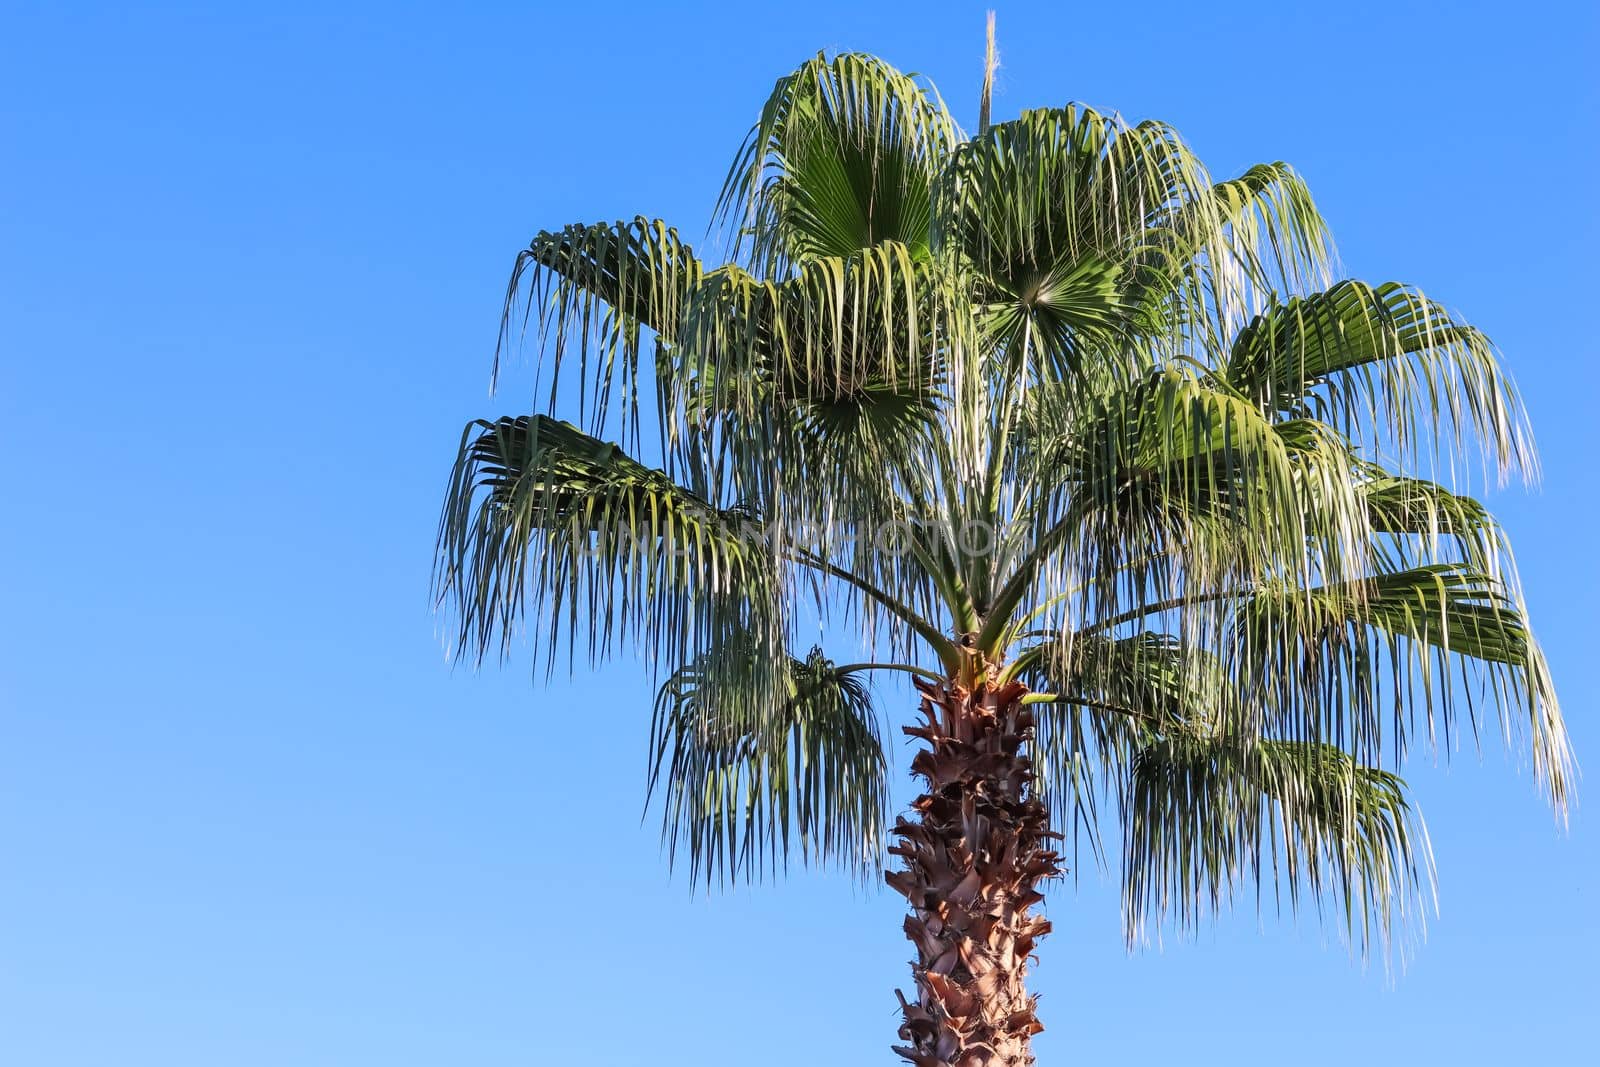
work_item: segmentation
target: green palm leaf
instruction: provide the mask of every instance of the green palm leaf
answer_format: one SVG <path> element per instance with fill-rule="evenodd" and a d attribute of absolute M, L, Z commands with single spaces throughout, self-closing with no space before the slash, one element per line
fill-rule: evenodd
<path fill-rule="evenodd" d="M 687 852 L 692 873 L 710 879 L 752 875 L 786 862 L 793 850 L 805 860 L 833 861 L 871 872 L 881 863 L 887 808 L 885 761 L 869 693 L 857 676 L 836 666 L 816 648 L 804 659 L 789 659 L 781 683 L 767 695 L 753 677 L 770 661 L 756 642 L 735 637 L 673 674 L 659 691 L 652 728 L 650 792 L 661 796 L 664 838 L 672 855 L 681 847 Z"/>
<path fill-rule="evenodd" d="M 728 174 L 718 213 L 741 228 L 734 245 L 735 256 L 747 249 L 752 271 L 763 277 L 781 277 L 792 264 L 819 257 L 844 257 L 887 240 L 902 243 L 920 257 L 928 248 L 932 179 L 959 134 L 954 122 L 932 87 L 870 55 L 845 53 L 830 60 L 821 54 L 779 80 Z"/>
<path fill-rule="evenodd" d="M 1306 590 L 1264 586 L 1242 602 L 1226 652 L 1240 687 L 1261 702 L 1271 728 L 1293 737 L 1338 744 L 1373 762 L 1387 754 L 1396 761 L 1406 752 L 1415 722 L 1419 718 L 1430 741 L 1442 732 L 1448 747 L 1460 713 L 1475 734 L 1483 712 L 1494 717 L 1509 740 L 1519 736 L 1531 751 L 1535 772 L 1558 805 L 1564 804 L 1570 784 L 1572 761 L 1548 669 L 1517 604 L 1503 583 L 1462 563 L 1441 563 L 1376 574 L 1366 579 Z"/>
<path fill-rule="evenodd" d="M 1362 765 L 1334 746 L 1299 742 L 1261 742 L 1201 734 L 1177 734 L 1153 740 L 1136 755 L 1125 799 L 1124 900 L 1129 940 L 1144 937 L 1151 925 L 1169 914 L 1190 928 L 1208 912 L 1220 911 L 1237 890 L 1268 881 L 1285 888 L 1293 905 L 1303 892 L 1319 900 L 1330 898 L 1343 913 L 1346 929 L 1363 948 L 1374 940 L 1386 941 L 1395 922 L 1432 890 L 1432 862 L 1425 829 L 1408 802 L 1403 781 L 1390 773 Z"/>
<path fill-rule="evenodd" d="M 646 367 L 641 362 L 642 344 L 648 332 L 670 342 L 687 310 L 689 297 L 698 290 L 704 270 L 690 247 L 665 223 L 640 216 L 632 221 L 569 226 L 560 231 L 540 233 L 518 256 L 505 295 L 501 344 L 496 359 L 497 375 L 501 353 L 537 311 L 537 325 L 550 359 L 552 402 L 564 367 L 576 355 L 581 421 L 587 421 L 596 432 L 603 432 L 611 402 L 620 394 L 629 417 L 635 414 Z M 619 424 L 625 433 L 633 423 L 629 418 Z"/>
<path fill-rule="evenodd" d="M 1191 308 L 1202 306 L 1208 297 L 1228 312 L 1227 304 L 1244 301 L 1250 291 L 1270 292 L 1324 283 L 1336 257 L 1332 238 L 1303 179 L 1286 163 L 1257 164 L 1237 178 L 1214 184 L 1203 196 L 1187 198 L 1164 213 L 1152 227 L 1140 250 L 1131 302 L 1146 307 L 1181 293 Z M 1226 281 L 1227 269 L 1238 269 L 1247 288 L 1238 290 Z M 1208 260 L 1212 269 L 1196 275 L 1195 263 Z M 1193 287 L 1211 285 L 1211 294 Z"/>
<path fill-rule="evenodd" d="M 1024 323 L 1042 364 L 1035 373 L 1068 378 L 1083 372 L 1083 346 L 1102 348 L 1125 326 L 1129 311 L 1124 292 L 1152 221 L 1174 205 L 1201 202 L 1210 183 L 1202 167 L 1170 127 L 1154 122 L 1131 127 L 1085 107 L 1030 111 L 1011 122 L 997 124 L 956 151 L 937 188 L 936 245 L 972 275 L 973 299 L 992 336 L 1008 340 L 1022 336 Z"/>
<path fill-rule="evenodd" d="M 1169 585 L 1181 575 L 1191 588 L 1210 589 L 1261 577 L 1287 567 L 1293 575 L 1304 575 L 1307 539 L 1317 531 L 1304 522 L 1300 478 L 1286 442 L 1256 408 L 1231 393 L 1212 389 L 1192 373 L 1169 369 L 1112 393 L 1082 417 L 1049 467 L 1058 472 L 1066 501 L 1063 552 L 1087 577 L 1085 615 L 1107 616 L 1146 598 L 1149 584 Z M 1329 557 L 1350 544 L 1349 529 L 1325 529 Z"/>
<path fill-rule="evenodd" d="M 496 643 L 504 646 L 524 612 L 548 618 L 548 654 L 567 641 L 586 645 L 591 657 L 606 655 L 617 642 L 638 638 L 656 652 L 677 656 L 700 644 L 715 612 L 765 612 L 777 590 L 771 564 L 744 511 L 716 506 L 711 499 L 632 459 L 618 448 L 544 415 L 475 423 L 465 432 L 441 522 L 436 590 L 459 616 L 458 651 L 479 656 Z"/>
<path fill-rule="evenodd" d="M 1297 413 L 1326 405 L 1346 427 L 1388 432 L 1396 446 L 1408 452 L 1431 443 L 1460 444 L 1468 431 L 1478 436 L 1486 453 L 1501 471 L 1533 471 L 1534 463 L 1524 417 L 1513 385 L 1500 367 L 1496 351 L 1482 333 L 1459 322 L 1414 289 L 1392 282 L 1373 287 L 1347 280 L 1322 293 L 1276 302 L 1238 333 L 1222 373 L 1226 381 L 1266 406 Z M 1436 425 L 1444 432 L 1442 443 L 1431 431 Z"/>

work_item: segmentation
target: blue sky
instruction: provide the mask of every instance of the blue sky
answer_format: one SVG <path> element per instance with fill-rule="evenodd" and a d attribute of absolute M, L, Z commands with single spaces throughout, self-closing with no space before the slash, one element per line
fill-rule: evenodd
<path fill-rule="evenodd" d="M 485 395 L 499 297 L 514 251 L 538 228 L 646 213 L 700 233 L 732 153 L 774 79 L 818 48 L 862 48 L 932 76 L 970 123 L 980 70 L 983 5 L 555 5 L 424 7 L 384 5 L 0 5 L 0 462 L 8 504 L 0 535 L 11 608 L 0 617 L 0 1063 L 57 1067 L 508 1064 L 886 1063 L 906 968 L 897 897 L 822 873 L 706 897 L 660 864 L 653 822 L 640 824 L 649 679 L 629 661 L 542 688 L 524 657 L 478 675 L 446 664 L 425 596 L 437 505 L 462 423 L 528 408 L 527 387 Z M 1547 467 L 1542 490 L 1498 493 L 1582 761 L 1595 759 L 1595 454 L 1594 295 L 1597 15 L 1578 4 L 1003 4 L 997 116 L 1074 99 L 1176 124 L 1219 174 L 1282 158 L 1304 171 L 1334 227 L 1351 274 L 1418 283 L 1496 337 L 1526 393 Z M 1443 909 L 1404 975 L 1359 966 L 1312 922 L 1259 917 L 1250 902 L 1197 938 L 1128 956 L 1120 940 L 1114 885 L 1091 870 L 1052 899 L 1042 968 L 1043 1064 L 1107 1057 L 1202 1064 L 1499 1062 L 1592 1056 L 1600 860 L 1590 813 L 1560 833 L 1524 774 L 1494 745 L 1412 773 L 1439 858 Z M 910 707 L 903 688 L 882 686 L 885 707 Z"/>

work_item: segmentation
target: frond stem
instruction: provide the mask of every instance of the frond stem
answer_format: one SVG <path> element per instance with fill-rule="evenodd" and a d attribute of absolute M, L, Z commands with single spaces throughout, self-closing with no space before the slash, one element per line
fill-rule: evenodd
<path fill-rule="evenodd" d="M 943 676 L 933 671 L 915 665 L 894 663 L 860 662 L 836 667 L 835 672 L 841 675 L 860 671 L 881 670 L 899 671 L 915 675 L 934 682 L 941 682 L 945 680 Z"/>
<path fill-rule="evenodd" d="M 957 646 L 931 623 L 899 600 L 857 575 L 805 550 L 799 550 L 790 557 L 796 562 L 820 571 L 845 582 L 877 602 L 929 643 L 945 667 L 952 672 L 958 669 L 961 659 Z"/>
<path fill-rule="evenodd" d="M 1022 697 L 1021 703 L 1027 705 L 1060 703 L 1107 711 L 1125 715 L 1138 720 L 1154 724 L 1159 722 L 1156 716 L 1127 707 L 1110 703 L 1052 693 L 1030 693 Z"/>

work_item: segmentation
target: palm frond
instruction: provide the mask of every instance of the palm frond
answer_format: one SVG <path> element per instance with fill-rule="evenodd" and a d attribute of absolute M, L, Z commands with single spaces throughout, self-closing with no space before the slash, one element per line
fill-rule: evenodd
<path fill-rule="evenodd" d="M 1430 742 L 1451 745 L 1461 717 L 1475 734 L 1484 714 L 1497 719 L 1508 742 L 1521 739 L 1531 752 L 1535 774 L 1559 809 L 1566 803 L 1572 771 L 1572 758 L 1547 666 L 1517 604 L 1503 584 L 1463 563 L 1441 563 L 1376 574 L 1365 579 L 1306 590 L 1267 586 L 1250 593 L 1240 606 L 1224 655 L 1242 693 L 1265 709 L 1266 728 L 1284 737 L 1337 744 L 1365 761 L 1401 760 L 1419 718 Z"/>
<path fill-rule="evenodd" d="M 933 86 L 870 55 L 849 52 L 830 59 L 821 53 L 778 81 L 728 174 L 717 213 L 738 227 L 733 249 L 735 260 L 745 255 L 752 271 L 762 278 L 782 277 L 792 265 L 820 257 L 844 257 L 887 240 L 899 242 L 920 258 L 928 252 L 932 179 L 960 133 Z"/>
<path fill-rule="evenodd" d="M 1217 215 L 1226 222 L 1229 233 L 1225 248 L 1243 264 L 1251 279 L 1264 290 L 1275 289 L 1293 292 L 1312 285 L 1326 285 L 1337 258 L 1331 233 L 1302 177 L 1289 165 L 1281 161 L 1253 166 L 1238 178 L 1216 184 L 1210 193 L 1218 205 Z"/>
<path fill-rule="evenodd" d="M 613 402 L 621 400 L 624 416 L 616 425 L 625 438 L 636 428 L 637 403 L 645 384 L 645 373 L 655 368 L 641 362 L 641 346 L 649 332 L 667 342 L 674 340 L 691 295 L 699 288 L 704 269 L 690 247 L 664 222 L 640 217 L 628 222 L 571 225 L 559 231 L 541 232 L 517 258 L 506 292 L 495 374 L 507 345 L 534 320 L 549 364 L 551 404 L 555 401 L 563 370 L 574 354 L 577 359 L 579 421 L 596 433 L 605 433 Z"/>
<path fill-rule="evenodd" d="M 702 426 L 718 442 L 707 477 L 759 508 L 777 532 L 804 528 L 818 535 L 804 547 L 830 557 L 834 540 L 856 541 L 860 548 L 850 567 L 863 573 L 885 562 L 866 553 L 880 524 L 906 518 L 907 502 L 926 492 L 940 409 L 942 374 L 937 345 L 943 306 L 935 273 L 903 244 L 885 242 L 847 256 L 808 260 L 793 278 L 779 282 L 761 280 L 735 267 L 712 272 L 693 299 L 681 339 L 683 379 L 695 385 L 690 425 Z M 684 466 L 713 454 L 705 435 L 688 442 L 699 454 L 683 457 Z M 917 586 L 916 575 L 899 567 L 889 584 L 897 589 Z"/>
<path fill-rule="evenodd" d="M 1294 905 L 1307 893 L 1320 905 L 1329 898 L 1343 911 L 1346 932 L 1365 950 L 1375 940 L 1386 945 L 1396 924 L 1414 910 L 1420 919 L 1422 898 L 1431 893 L 1433 870 L 1425 828 L 1407 800 L 1403 781 L 1393 774 L 1362 765 L 1332 745 L 1276 741 L 1260 742 L 1201 733 L 1176 733 L 1150 742 L 1136 756 L 1124 803 L 1124 905 L 1129 941 L 1140 940 L 1163 916 L 1170 916 L 1192 929 L 1206 913 L 1220 911 L 1237 890 L 1268 881 Z"/>
<path fill-rule="evenodd" d="M 673 674 L 659 691 L 651 733 L 650 795 L 661 797 L 663 837 L 671 857 L 687 851 L 692 876 L 709 880 L 759 876 L 797 854 L 806 862 L 836 862 L 859 871 L 876 871 L 881 864 L 888 800 L 880 733 L 868 690 L 856 674 L 844 672 L 815 648 L 804 660 L 785 657 L 781 665 L 771 661 L 754 640 L 732 638 Z M 767 693 L 758 676 L 777 666 L 783 673 L 779 686 Z"/>
<path fill-rule="evenodd" d="M 1225 323 L 1241 315 L 1255 296 L 1327 284 L 1336 256 L 1330 232 L 1302 178 L 1284 162 L 1255 165 L 1239 177 L 1214 184 L 1203 196 L 1176 205 L 1154 224 L 1141 246 L 1129 301 L 1148 310 L 1177 295 L 1185 295 L 1191 313 L 1207 308 Z"/>
<path fill-rule="evenodd" d="M 630 458 L 621 449 L 544 415 L 470 423 L 464 435 L 442 514 L 435 588 L 441 601 L 453 607 L 458 619 L 457 652 L 480 657 L 492 646 L 504 647 L 525 615 L 546 621 L 546 653 L 553 657 L 558 645 L 585 643 L 591 657 L 605 656 L 619 641 L 638 640 L 655 654 L 679 657 L 702 641 L 716 614 L 734 611 L 755 617 L 778 609 L 779 590 L 770 557 L 741 509 L 716 507 L 710 497 Z"/>
<path fill-rule="evenodd" d="M 1325 291 L 1276 302 L 1238 333 L 1222 373 L 1226 381 L 1266 407 L 1297 414 L 1312 412 L 1338 424 L 1347 432 L 1381 433 L 1406 455 L 1441 446 L 1462 447 L 1473 434 L 1500 475 L 1536 471 L 1526 420 L 1514 386 L 1500 366 L 1497 351 L 1482 333 L 1461 323 L 1413 288 L 1390 282 L 1374 287 L 1348 280 Z"/>
<path fill-rule="evenodd" d="M 1075 838 L 1082 833 L 1099 855 L 1099 801 L 1119 791 L 1143 742 L 1163 732 L 1184 729 L 1200 724 L 1236 720 L 1237 697 L 1219 664 L 1211 655 L 1168 634 L 1142 631 L 1122 637 L 1088 634 L 1038 644 L 1019 652 L 1011 668 L 1035 692 L 1035 737 L 1029 747 L 1038 790 L 1063 826 L 1071 825 Z"/>
<path fill-rule="evenodd" d="M 1061 556 L 1084 577 L 1082 619 L 1104 618 L 1149 599 L 1227 587 L 1271 575 L 1306 576 L 1309 537 L 1321 536 L 1324 556 L 1337 559 L 1356 537 L 1345 516 L 1332 511 L 1320 528 L 1307 523 L 1299 472 L 1285 440 L 1256 408 L 1232 393 L 1212 389 L 1191 372 L 1170 370 L 1150 375 L 1105 397 L 1074 423 L 1063 446 L 1040 467 L 1056 472 L 1056 491 L 1064 495 Z"/>
<path fill-rule="evenodd" d="M 1520 608 L 1522 600 L 1509 541 L 1493 515 L 1479 500 L 1451 491 L 1433 481 L 1393 474 L 1374 465 L 1366 465 L 1358 488 L 1368 512 L 1371 529 L 1384 543 L 1378 550 L 1386 569 L 1397 570 L 1412 566 L 1459 560 L 1497 582 Z"/>
<path fill-rule="evenodd" d="M 973 303 L 987 318 L 990 335 L 1010 339 L 1020 336 L 1025 322 L 1041 362 L 1033 374 L 1057 378 L 1077 376 L 1083 370 L 1085 350 L 1117 353 L 1116 340 L 1128 317 L 1126 291 L 1152 223 L 1179 205 L 1202 203 L 1211 183 L 1202 166 L 1170 127 L 1152 122 L 1131 126 L 1086 107 L 1028 111 L 1016 120 L 991 126 L 984 136 L 959 146 L 938 185 L 935 242 L 945 255 L 955 258 L 973 278 Z"/>
<path fill-rule="evenodd" d="M 926 394 L 936 382 L 936 281 L 927 262 L 916 258 L 907 246 L 891 240 L 841 256 L 809 259 L 793 278 L 782 281 L 763 280 L 732 266 L 711 273 L 692 297 L 680 340 L 687 366 L 697 375 L 714 375 L 719 407 L 750 415 L 773 398 L 785 400 L 839 400 L 871 388 Z"/>

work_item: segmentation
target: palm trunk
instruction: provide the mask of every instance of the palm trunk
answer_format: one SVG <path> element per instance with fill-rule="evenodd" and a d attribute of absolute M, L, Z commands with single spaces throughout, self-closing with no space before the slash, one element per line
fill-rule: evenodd
<path fill-rule="evenodd" d="M 904 729 L 929 744 L 913 761 L 912 771 L 926 782 L 927 791 L 912 804 L 917 821 L 899 818 L 893 832 L 901 841 L 889 850 L 904 859 L 904 868 L 886 878 L 912 905 L 904 928 L 917 953 L 913 966 L 917 997 L 910 1003 L 899 993 L 905 1017 L 898 1034 L 906 1044 L 894 1050 L 917 1067 L 1023 1067 L 1034 1063 L 1030 1037 L 1042 1029 L 1024 982 L 1029 956 L 1051 924 L 1029 912 L 1042 898 L 1039 883 L 1060 873 L 1059 854 L 1050 849 L 1047 810 L 1030 790 L 1031 765 L 1022 748 L 1032 731 L 1032 712 L 1020 702 L 1027 689 L 1017 682 L 1001 686 L 979 679 L 970 690 L 953 681 L 936 684 L 918 682 L 926 725 Z"/>

